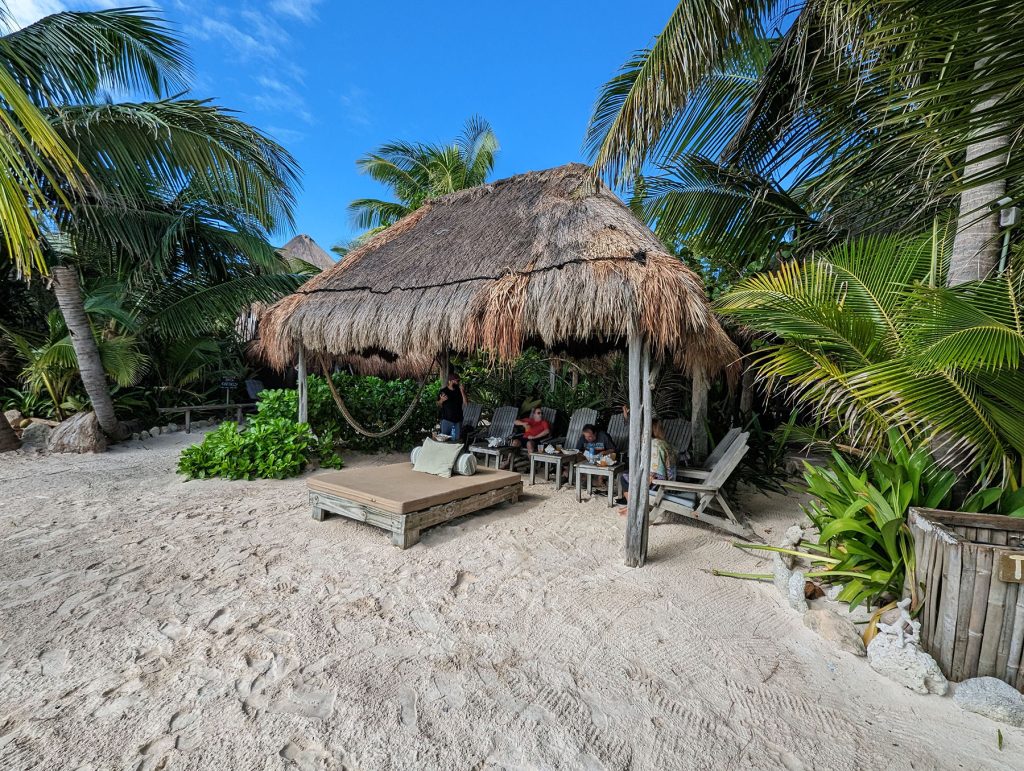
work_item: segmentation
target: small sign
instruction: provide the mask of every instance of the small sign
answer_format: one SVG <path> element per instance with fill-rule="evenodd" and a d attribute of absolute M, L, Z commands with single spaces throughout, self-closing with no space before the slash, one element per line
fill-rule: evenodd
<path fill-rule="evenodd" d="M 997 575 L 1000 580 L 1007 583 L 1024 583 L 1024 552 L 997 551 L 995 555 L 997 562 Z"/>
<path fill-rule="evenodd" d="M 225 378 L 221 380 L 220 385 L 221 389 L 226 389 L 233 390 L 237 388 L 239 384 L 237 378 Z"/>

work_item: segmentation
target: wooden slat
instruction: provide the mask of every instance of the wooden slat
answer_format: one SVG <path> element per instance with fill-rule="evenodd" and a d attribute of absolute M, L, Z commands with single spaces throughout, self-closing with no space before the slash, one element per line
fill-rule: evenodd
<path fill-rule="evenodd" d="M 1024 667 L 1024 660 L 1021 659 L 1024 655 L 1024 593 L 1018 586 L 1018 593 L 1015 608 L 1015 615 L 1005 675 L 1005 681 L 1013 684 Z"/>
<path fill-rule="evenodd" d="M 971 602 L 971 612 L 969 624 L 967 653 L 965 659 L 965 676 L 968 678 L 978 676 L 978 664 L 987 613 L 987 600 L 990 587 L 993 558 L 993 552 L 989 549 L 979 549 L 977 558 L 976 571 L 973 596 Z"/>
<path fill-rule="evenodd" d="M 945 511 L 925 508 L 914 508 L 915 512 L 933 522 L 946 525 L 961 525 L 1005 531 L 1024 532 L 1024 519 L 1007 517 L 1003 515 L 995 515 Z"/>
<path fill-rule="evenodd" d="M 999 580 L 993 571 L 991 577 L 986 610 L 986 616 L 982 642 L 978 664 L 978 676 L 994 676 L 997 649 L 1003 621 L 1007 588 L 1007 584 Z"/>
<path fill-rule="evenodd" d="M 963 544 L 962 549 L 962 564 L 958 603 L 952 657 L 951 672 L 952 679 L 956 681 L 964 679 L 968 634 L 972 597 L 977 564 L 977 547 L 972 544 Z"/>
<path fill-rule="evenodd" d="M 1020 585 L 1015 583 L 1007 583 L 1002 622 L 998 642 L 996 647 L 995 676 L 1000 678 L 1004 677 L 1006 672 L 1013 631 L 1017 600 Z"/>

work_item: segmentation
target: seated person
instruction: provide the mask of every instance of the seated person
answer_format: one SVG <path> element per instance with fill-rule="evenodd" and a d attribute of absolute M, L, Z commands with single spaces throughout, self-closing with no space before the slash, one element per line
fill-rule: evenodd
<path fill-rule="evenodd" d="M 528 417 L 515 421 L 515 425 L 524 428 L 523 434 L 515 436 L 511 441 L 512 446 L 526 448 L 528 452 L 536 452 L 538 441 L 551 436 L 551 426 L 543 415 L 542 408 L 538 406 L 532 410 Z"/>
<path fill-rule="evenodd" d="M 652 437 L 650 463 L 650 479 L 673 480 L 677 479 L 677 451 L 666 441 L 664 430 L 660 421 L 654 418 L 651 427 L 651 433 Z M 628 491 L 630 484 L 629 474 L 624 472 L 621 476 L 621 484 L 623 495 L 616 503 L 624 504 L 628 502 Z M 627 510 L 624 506 L 618 511 L 621 516 L 626 516 Z"/>
<path fill-rule="evenodd" d="M 601 456 L 613 453 L 617 450 L 612 440 L 606 432 L 598 429 L 593 424 L 587 424 L 582 429 L 580 438 L 577 443 L 575 449 L 584 453 L 589 460 L 594 461 Z"/>

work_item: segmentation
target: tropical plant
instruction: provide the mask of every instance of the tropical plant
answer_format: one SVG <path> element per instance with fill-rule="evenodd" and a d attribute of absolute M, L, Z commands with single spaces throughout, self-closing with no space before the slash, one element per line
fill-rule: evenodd
<path fill-rule="evenodd" d="M 977 462 L 982 480 L 1000 477 L 1012 489 L 1020 485 L 1024 452 L 1024 419 L 1018 407 L 1024 400 L 1024 273 L 1016 262 L 997 278 L 953 288 L 941 287 L 943 258 L 939 243 L 924 238 L 866 237 L 837 245 L 804 262 L 793 261 L 774 271 L 745 279 L 719 301 L 719 310 L 766 337 L 752 362 L 768 388 L 779 388 L 827 422 L 834 440 L 868 451 L 884 449 L 887 429 L 895 426 L 910 442 L 928 445 L 948 463 L 963 468 Z"/>
<path fill-rule="evenodd" d="M 640 208 L 670 243 L 683 240 L 699 251 L 723 253 L 739 264 L 767 259 L 779 250 L 810 250 L 851 233 L 891 230 L 915 232 L 944 210 L 960 214 L 948 278 L 952 285 L 991 274 L 999 256 L 997 209 L 1024 196 L 1024 157 L 1010 151 L 1022 131 L 1024 51 L 1016 42 L 1024 29 L 1024 19 L 1015 5 L 982 0 L 732 0 L 681 1 L 650 48 L 637 52 L 600 92 L 586 140 L 597 170 L 619 184 L 634 186 Z"/>
<path fill-rule="evenodd" d="M 814 499 L 803 509 L 820 533 L 819 542 L 825 549 L 829 567 L 815 575 L 845 585 L 838 598 L 854 607 L 865 601 L 874 604 L 902 592 L 906 571 L 914 568 L 913 540 L 905 517 L 910 506 L 933 508 L 948 506 L 956 476 L 952 471 L 937 469 L 925 447 L 911 448 L 896 430 L 887 433 L 892 458 L 876 456 L 862 469 L 854 466 L 834 450 L 826 467 L 805 464 L 806 490 Z"/>
<path fill-rule="evenodd" d="M 427 199 L 485 183 L 493 168 L 499 145 L 493 129 L 482 117 L 474 116 L 467 120 L 462 133 L 455 142 L 444 145 L 399 141 L 387 143 L 356 161 L 360 171 L 390 189 L 397 200 L 393 201 L 365 198 L 352 201 L 348 206 L 358 227 L 372 230 L 385 228 L 421 206 Z M 341 245 L 346 253 L 349 247 Z"/>
<path fill-rule="evenodd" d="M 82 380 L 103 431 L 116 436 L 120 429 L 84 306 L 81 275 L 95 254 L 111 248 L 122 265 L 134 264 L 134 276 L 175 278 L 177 284 L 192 282 L 195 262 L 248 260 L 251 265 L 271 262 L 267 233 L 290 221 L 297 170 L 294 160 L 275 142 L 221 108 L 202 101 L 165 97 L 169 86 L 183 84 L 189 66 L 180 40 L 146 9 L 117 9 L 108 11 L 54 15 L 0 38 L 0 70 L 12 76 L 74 157 L 89 185 L 79 192 L 67 180 L 48 177 L 39 183 L 40 197 L 27 197 L 40 218 L 60 231 L 43 237 L 41 251 L 52 264 L 53 290 L 70 331 Z M 177 308 L 178 323 L 189 319 L 195 333 L 196 308 L 222 310 L 224 295 L 238 296 L 237 286 L 216 289 Z M 111 102 L 109 92 L 144 95 L 154 102 Z M 295 281 L 279 281 L 278 292 L 293 289 Z M 255 285 L 252 276 L 231 276 Z"/>
<path fill-rule="evenodd" d="M 1020 518 L 1024 518 L 1024 488 L 1013 489 L 1001 487 L 986 487 L 969 496 L 960 507 L 962 511 L 971 512 L 998 514 Z"/>
<path fill-rule="evenodd" d="M 179 458 L 178 471 L 191 479 L 213 477 L 236 479 L 270 478 L 281 479 L 299 474 L 308 462 L 308 450 L 312 439 L 308 425 L 281 418 L 265 418 L 254 420 L 246 429 L 240 429 L 234 422 L 225 422 L 217 429 L 207 434 L 202 442 L 184 449 Z"/>

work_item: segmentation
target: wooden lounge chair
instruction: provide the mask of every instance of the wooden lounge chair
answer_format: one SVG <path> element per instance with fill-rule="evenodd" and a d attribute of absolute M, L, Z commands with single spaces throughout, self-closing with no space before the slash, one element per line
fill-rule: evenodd
<path fill-rule="evenodd" d="M 706 468 L 696 469 L 680 469 L 676 475 L 700 480 L 695 482 L 663 480 L 653 480 L 651 498 L 651 521 L 660 514 L 673 513 L 708 524 L 734 534 L 749 537 L 753 533 L 747 523 L 738 519 L 724 497 L 722 488 L 738 466 L 748 449 L 747 443 L 748 433 L 740 433 L 737 428 L 734 434 L 731 430 L 705 463 Z M 707 513 L 710 508 L 717 513 Z"/>
<path fill-rule="evenodd" d="M 463 418 L 461 432 L 461 436 L 464 441 L 471 441 L 475 434 L 482 414 L 482 405 L 478 403 L 467 403 L 463 409 Z"/>
<path fill-rule="evenodd" d="M 679 459 L 685 463 L 689 456 L 689 451 L 692 441 L 692 424 L 689 420 L 683 419 L 669 419 L 662 422 L 666 440 L 676 451 L 678 460 Z"/>
<path fill-rule="evenodd" d="M 623 458 L 627 457 L 629 441 L 629 431 L 628 422 L 625 416 L 621 412 L 617 412 L 610 418 L 607 429 L 607 433 L 615 446 L 619 457 Z"/>
<path fill-rule="evenodd" d="M 543 441 L 544 444 L 552 444 L 561 445 L 567 450 L 574 449 L 579 440 L 584 426 L 590 424 L 597 423 L 597 411 L 589 408 L 578 408 L 571 416 L 566 436 Z M 536 465 L 539 463 L 545 466 L 545 478 L 547 478 L 549 465 L 555 465 L 556 481 L 556 488 L 561 486 L 561 470 L 564 464 L 568 469 L 568 478 L 571 483 L 573 479 L 572 471 L 573 460 L 548 455 L 542 452 L 529 453 L 530 465 L 530 484 L 534 484 Z"/>
<path fill-rule="evenodd" d="M 502 406 L 495 410 L 487 430 L 479 436 L 477 442 L 468 448 L 474 455 L 482 458 L 483 464 L 487 466 L 491 457 L 495 458 L 495 467 L 503 465 L 504 459 L 514 453 L 515 449 L 507 444 L 515 428 L 514 423 L 518 416 L 518 409 L 513 406 Z M 496 438 L 502 440 L 503 444 L 492 448 L 487 445 L 487 439 Z"/>
<path fill-rule="evenodd" d="M 331 512 L 390 531 L 393 544 L 405 549 L 417 543 L 423 529 L 504 501 L 515 502 L 521 497 L 523 486 L 520 474 L 497 469 L 480 468 L 475 475 L 444 478 L 413 470 L 411 463 L 400 463 L 381 467 L 348 469 L 314 475 L 307 482 L 313 519 L 323 521 Z"/>

